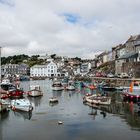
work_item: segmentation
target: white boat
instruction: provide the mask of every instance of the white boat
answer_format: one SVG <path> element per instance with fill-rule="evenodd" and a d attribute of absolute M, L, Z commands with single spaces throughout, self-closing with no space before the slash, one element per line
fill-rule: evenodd
<path fill-rule="evenodd" d="M 68 90 L 75 90 L 75 87 L 72 81 L 69 81 L 68 84 L 69 85 L 65 88 Z"/>
<path fill-rule="evenodd" d="M 28 112 L 33 110 L 33 107 L 29 101 L 30 100 L 24 99 L 17 99 L 15 100 L 11 100 L 11 108 L 14 110 L 19 110 Z"/>
<path fill-rule="evenodd" d="M 43 92 L 41 90 L 39 85 L 32 85 L 31 84 L 30 89 L 28 93 L 28 95 L 33 97 L 42 96 L 43 94 Z"/>
<path fill-rule="evenodd" d="M 1 83 L 4 84 L 10 84 L 10 80 L 8 79 L 3 79 Z"/>
<path fill-rule="evenodd" d="M 64 89 L 63 85 L 62 84 L 60 81 L 54 81 L 52 85 L 52 90 L 59 91 Z"/>
<path fill-rule="evenodd" d="M 111 97 L 102 96 L 92 95 L 90 96 L 85 96 L 85 98 L 83 98 L 84 103 L 85 102 L 88 102 L 92 104 L 97 104 L 106 105 L 110 105 L 111 103 Z"/>
<path fill-rule="evenodd" d="M 51 97 L 49 100 L 49 102 L 53 103 L 54 102 L 58 102 L 58 101 L 57 97 Z"/>

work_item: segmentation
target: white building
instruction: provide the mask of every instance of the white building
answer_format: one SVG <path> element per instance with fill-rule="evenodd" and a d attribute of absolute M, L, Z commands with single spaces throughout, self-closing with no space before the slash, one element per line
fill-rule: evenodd
<path fill-rule="evenodd" d="M 83 75 L 87 74 L 91 69 L 91 63 L 83 63 L 82 65 L 81 63 L 80 70 L 80 74 Z"/>
<path fill-rule="evenodd" d="M 57 69 L 57 65 L 53 62 L 51 62 L 45 65 L 36 65 L 30 68 L 30 76 L 33 77 L 49 77 L 58 76 Z"/>
<path fill-rule="evenodd" d="M 57 70 L 57 66 L 54 62 L 50 62 L 47 66 L 47 76 L 58 76 Z"/>
<path fill-rule="evenodd" d="M 19 65 L 17 64 L 4 64 L 6 65 L 2 65 L 1 68 L 1 74 L 4 75 L 10 75 L 8 74 L 13 75 L 18 74 L 18 69 Z"/>

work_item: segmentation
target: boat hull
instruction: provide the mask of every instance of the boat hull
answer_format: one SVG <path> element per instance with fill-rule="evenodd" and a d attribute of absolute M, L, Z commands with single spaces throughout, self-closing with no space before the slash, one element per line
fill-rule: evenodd
<path fill-rule="evenodd" d="M 63 87 L 52 87 L 52 90 L 56 91 L 60 91 L 64 89 Z"/>
<path fill-rule="evenodd" d="M 33 110 L 33 108 L 29 101 L 28 100 L 20 99 L 18 100 L 12 100 L 11 103 L 11 108 L 14 110 L 19 110 L 29 112 Z"/>
<path fill-rule="evenodd" d="M 34 97 L 42 96 L 43 95 L 42 91 L 38 90 L 31 90 L 33 91 L 29 91 L 28 95 Z"/>
<path fill-rule="evenodd" d="M 19 106 L 13 105 L 12 108 L 14 110 L 18 110 L 22 111 L 29 112 L 33 110 L 33 107 L 31 106 Z"/>
<path fill-rule="evenodd" d="M 82 100 L 85 102 L 87 102 L 91 104 L 95 104 L 106 105 L 110 105 L 111 103 L 111 97 L 97 96 L 88 96 L 90 97 L 86 97 Z"/>
<path fill-rule="evenodd" d="M 68 90 L 75 90 L 75 87 L 73 86 L 69 86 L 65 88 Z"/>
<path fill-rule="evenodd" d="M 52 103 L 58 102 L 58 99 L 49 99 L 49 102 Z"/>

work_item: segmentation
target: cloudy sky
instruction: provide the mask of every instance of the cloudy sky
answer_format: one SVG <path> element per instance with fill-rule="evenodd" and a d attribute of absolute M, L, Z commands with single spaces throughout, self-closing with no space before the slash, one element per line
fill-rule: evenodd
<path fill-rule="evenodd" d="M 6 56 L 18 54 L 26 54 L 30 55 L 37 54 L 56 54 L 66 56 L 74 57 L 91 58 L 97 53 L 106 50 L 110 50 L 112 47 L 124 42 L 128 39 L 130 35 L 136 35 L 140 33 L 140 0 L 0 0 L 0 45 L 2 48 L 2 56 Z"/>

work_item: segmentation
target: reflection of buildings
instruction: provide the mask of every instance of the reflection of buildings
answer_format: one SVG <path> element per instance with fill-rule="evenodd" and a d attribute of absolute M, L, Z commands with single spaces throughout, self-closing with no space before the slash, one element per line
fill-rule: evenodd
<path fill-rule="evenodd" d="M 123 104 L 123 108 L 125 115 L 126 116 L 120 116 L 124 119 L 125 119 L 128 124 L 129 125 L 133 128 L 139 128 L 140 130 L 140 113 L 139 115 L 138 110 L 139 106 L 138 108 L 137 104 L 135 104 L 131 102 L 132 103 L 125 103 Z"/>
<path fill-rule="evenodd" d="M 109 106 L 93 105 L 87 103 L 88 107 L 89 106 L 93 108 L 91 109 L 103 111 L 103 113 L 109 113 L 116 114 L 118 116 L 119 116 L 126 121 L 128 125 L 129 125 L 133 128 L 139 128 L 140 130 L 140 114 L 137 112 L 140 111 L 139 107 L 138 105 L 131 102 L 132 103 L 119 102 L 121 103 L 113 103 Z M 105 114 L 101 114 L 103 115 Z"/>
<path fill-rule="evenodd" d="M 62 96 L 62 92 L 64 91 L 52 91 L 52 96 L 55 97 L 61 97 Z"/>

